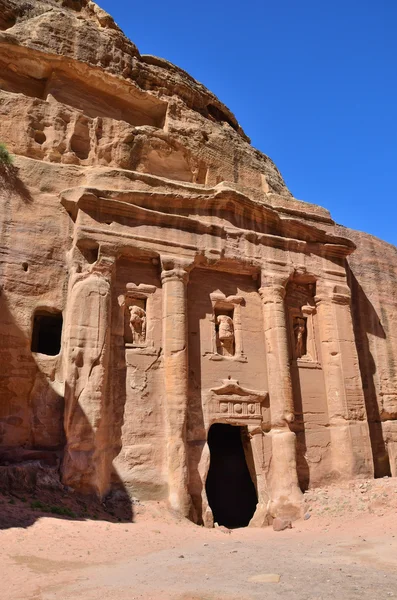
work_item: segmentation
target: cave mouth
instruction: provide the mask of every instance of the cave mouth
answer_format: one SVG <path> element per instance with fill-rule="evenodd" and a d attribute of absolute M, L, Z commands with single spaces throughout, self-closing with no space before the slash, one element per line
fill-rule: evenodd
<path fill-rule="evenodd" d="M 256 490 L 247 465 L 246 455 L 253 467 L 253 462 L 249 443 L 243 446 L 243 435 L 247 440 L 246 427 L 218 423 L 212 425 L 208 433 L 208 443 L 210 451 L 210 466 L 206 482 L 206 492 L 209 504 L 213 514 L 214 522 L 229 528 L 235 528 L 247 526 L 255 511 L 258 500 Z"/>

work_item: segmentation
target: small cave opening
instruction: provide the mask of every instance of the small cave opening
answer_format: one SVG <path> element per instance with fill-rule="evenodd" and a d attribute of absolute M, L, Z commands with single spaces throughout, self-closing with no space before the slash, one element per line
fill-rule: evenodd
<path fill-rule="evenodd" d="M 63 320 L 61 312 L 37 311 L 34 316 L 31 348 L 32 352 L 39 353 L 50 356 L 55 356 L 60 353 Z"/>
<path fill-rule="evenodd" d="M 46 140 L 46 136 L 44 132 L 40 130 L 36 130 L 34 134 L 34 139 L 38 144 L 42 145 Z"/>
<path fill-rule="evenodd" d="M 97 244 L 92 244 L 94 245 L 86 246 L 79 246 L 80 251 L 85 260 L 90 264 L 94 264 L 98 259 L 99 253 L 99 245 Z"/>
<path fill-rule="evenodd" d="M 87 120 L 81 120 L 76 123 L 74 132 L 70 140 L 70 148 L 80 160 L 85 160 L 88 158 L 90 151 L 90 133 Z"/>
<path fill-rule="evenodd" d="M 207 107 L 208 114 L 217 122 L 227 122 L 233 129 L 237 131 L 238 130 L 238 126 L 233 122 L 231 118 L 226 115 L 223 111 L 216 106 L 212 104 L 208 104 Z"/>
<path fill-rule="evenodd" d="M 246 427 L 217 423 L 211 426 L 208 435 L 208 443 L 210 451 L 210 466 L 206 482 L 206 490 L 208 501 L 212 511 L 215 523 L 231 528 L 247 527 L 255 511 L 258 500 L 255 486 L 251 477 L 247 463 L 246 454 L 250 449 L 249 445 L 244 452 L 243 436 L 246 432 Z"/>

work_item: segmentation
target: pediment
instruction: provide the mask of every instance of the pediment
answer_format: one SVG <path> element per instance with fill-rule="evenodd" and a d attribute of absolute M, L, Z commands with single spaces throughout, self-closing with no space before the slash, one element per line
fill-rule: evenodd
<path fill-rule="evenodd" d="M 224 379 L 220 387 L 211 388 L 211 392 L 219 396 L 225 396 L 240 397 L 242 402 L 250 402 L 254 401 L 263 403 L 268 397 L 268 392 L 249 389 L 245 388 L 240 385 L 238 380 L 232 379 Z"/>
<path fill-rule="evenodd" d="M 238 380 L 229 378 L 222 381 L 222 385 L 210 389 L 209 394 L 209 422 L 251 423 L 255 422 L 258 424 L 262 422 L 266 410 L 269 406 L 269 401 L 268 392 L 260 390 L 254 390 L 241 386 Z"/>

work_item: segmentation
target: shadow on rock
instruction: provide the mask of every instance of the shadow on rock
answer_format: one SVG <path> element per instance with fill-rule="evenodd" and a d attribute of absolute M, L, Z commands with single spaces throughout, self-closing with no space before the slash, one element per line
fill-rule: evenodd
<path fill-rule="evenodd" d="M 10 165 L 0 164 L 0 192 L 17 195 L 26 204 L 30 204 L 33 202 L 33 198 L 29 190 L 19 176 L 19 169 L 14 165 Z"/>

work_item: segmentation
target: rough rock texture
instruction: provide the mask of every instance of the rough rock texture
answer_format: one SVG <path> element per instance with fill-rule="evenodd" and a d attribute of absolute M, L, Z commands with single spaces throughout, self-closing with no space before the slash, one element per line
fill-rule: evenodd
<path fill-rule="evenodd" d="M 372 445 L 375 473 L 377 477 L 390 475 L 397 476 L 397 320 L 397 299 L 396 295 L 397 283 L 397 248 L 367 234 L 337 227 L 342 235 L 347 231 L 348 235 L 357 244 L 357 249 L 349 259 L 348 276 L 352 294 L 352 307 L 355 337 L 359 355 L 360 367 Z"/>
<path fill-rule="evenodd" d="M 173 510 L 207 526 L 268 525 L 276 518 L 288 520 L 303 516 L 302 490 L 338 481 L 396 473 L 397 455 L 394 299 L 396 249 L 374 238 L 336 226 L 326 209 L 293 199 L 273 161 L 253 148 L 233 115 L 215 96 L 182 70 L 162 59 L 141 55 L 109 16 L 92 2 L 84 0 L 0 0 L 0 138 L 15 156 L 14 168 L 0 167 L 1 224 L 0 253 L 0 463 L 24 465 L 21 456 L 53 455 L 63 483 L 83 493 L 105 497 L 110 491 L 144 499 L 166 499 Z"/>

